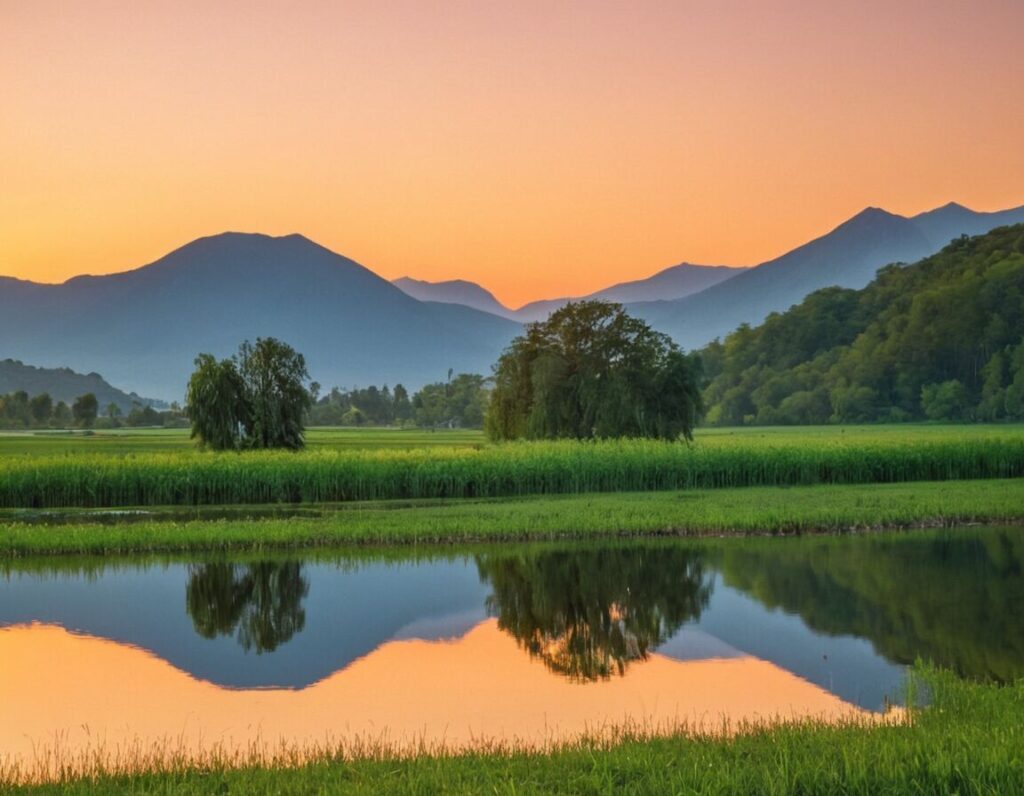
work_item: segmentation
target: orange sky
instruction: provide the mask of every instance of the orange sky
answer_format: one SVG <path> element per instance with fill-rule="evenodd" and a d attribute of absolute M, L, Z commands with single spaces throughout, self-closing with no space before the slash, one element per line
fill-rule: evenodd
<path fill-rule="evenodd" d="M 679 262 L 753 264 L 806 241 L 869 204 L 910 214 L 953 199 L 986 211 L 1024 203 L 1024 4 L 1018 0 L 867 0 L 855 3 L 737 0 L 646 2 L 400 2 L 146 2 L 0 0 L 0 273 L 45 281 L 137 267 L 198 236 L 224 231 L 301 232 L 387 277 L 474 278 L 513 306 L 537 297 L 586 292 Z"/>

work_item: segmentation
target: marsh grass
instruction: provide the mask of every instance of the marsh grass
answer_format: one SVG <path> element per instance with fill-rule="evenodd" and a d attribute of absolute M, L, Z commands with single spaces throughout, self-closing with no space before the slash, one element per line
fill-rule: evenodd
<path fill-rule="evenodd" d="M 437 501 L 421 504 L 351 504 L 339 510 L 324 509 L 319 516 L 274 517 L 244 516 L 228 519 L 161 519 L 159 514 L 129 523 L 112 523 L 81 513 L 56 524 L 18 521 L 18 515 L 0 515 L 0 558 L 32 555 L 290 549 L 356 544 L 399 545 L 653 535 L 691 536 L 807 533 L 953 526 L 969 524 L 1013 524 L 1024 521 L 1024 479 L 975 481 L 796 487 L 770 487 L 642 493 L 599 494 L 491 500 Z"/>
<path fill-rule="evenodd" d="M 809 721 L 767 726 L 742 726 L 729 735 L 721 732 L 653 734 L 634 727 L 554 744 L 542 750 L 507 744 L 485 744 L 466 752 L 430 747 L 401 751 L 381 740 L 346 746 L 326 745 L 311 750 L 277 749 L 267 755 L 258 750 L 236 754 L 212 753 L 203 760 L 190 759 L 167 749 L 137 750 L 121 758 L 116 769 L 92 754 L 58 766 L 56 782 L 23 788 L 24 792 L 53 793 L 133 792 L 138 793 L 520 793 L 610 794 L 614 793 L 785 794 L 797 793 L 888 794 L 920 793 L 999 794 L 1024 790 L 1024 722 L 1024 683 L 1008 686 L 973 683 L 919 664 L 910 678 L 929 693 L 929 706 L 913 709 L 905 721 L 854 719 L 831 724 Z M 0 772 L 0 782 L 10 786 L 33 776 L 33 770 L 8 767 Z"/>
<path fill-rule="evenodd" d="M 7 457 L 0 459 L 0 507 L 17 508 L 235 504 L 488 497 L 792 485 L 879 483 L 1021 477 L 1024 473 L 1024 433 L 1000 435 L 891 435 L 865 439 L 839 436 L 775 437 L 719 437 L 715 443 L 690 445 L 643 440 L 532 442 L 470 448 L 315 450 L 302 453 L 260 452 L 237 454 L 160 453 L 119 456 L 102 455 Z"/>

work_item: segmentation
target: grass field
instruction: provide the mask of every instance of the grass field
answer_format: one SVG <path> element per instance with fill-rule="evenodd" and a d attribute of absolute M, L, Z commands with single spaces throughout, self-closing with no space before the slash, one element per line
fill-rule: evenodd
<path fill-rule="evenodd" d="M 804 440 L 829 439 L 872 442 L 900 439 L 918 441 L 934 439 L 972 439 L 998 437 L 1024 437 L 1024 424 L 891 424 L 889 425 L 713 428 L 700 429 L 695 433 L 699 443 L 707 445 L 725 445 L 758 441 L 776 444 L 796 444 Z M 0 457 L 99 454 L 118 456 L 141 453 L 180 452 L 194 451 L 195 447 L 187 429 L 124 429 L 91 432 L 47 431 L 24 432 L 0 431 Z M 413 449 L 439 447 L 478 448 L 489 444 L 481 430 L 436 430 L 381 428 L 312 428 L 307 431 L 308 449 Z"/>
<path fill-rule="evenodd" d="M 90 433 L 78 431 L 0 432 L 0 456 L 38 456 L 96 454 L 119 456 L 143 453 L 190 452 L 196 449 L 187 429 L 125 429 L 101 430 Z M 313 428 L 307 432 L 307 445 L 312 450 L 327 448 L 350 449 L 457 447 L 475 447 L 486 443 L 482 430 L 437 430 L 374 428 Z"/>
<path fill-rule="evenodd" d="M 1019 477 L 1024 474 L 1024 426 L 915 426 L 845 428 L 704 434 L 692 445 L 645 440 L 567 441 L 476 445 L 465 432 L 451 438 L 463 446 L 421 446 L 422 432 L 324 432 L 322 441 L 306 452 L 204 453 L 186 449 L 153 453 L 142 450 L 142 445 L 181 437 L 167 434 L 60 440 L 68 446 L 83 445 L 76 454 L 25 452 L 26 446 L 59 444 L 50 438 L 14 440 L 11 453 L 0 458 L 0 507 L 15 508 L 230 504 L 489 497 L 595 492 L 717 488 L 743 486 L 862 483 Z M 394 433 L 394 445 L 385 448 L 379 439 Z M 117 444 L 116 449 L 85 448 Z"/>
<path fill-rule="evenodd" d="M 165 750 L 145 750 L 122 762 L 137 773 L 119 775 L 96 767 L 95 760 L 85 759 L 69 765 L 63 782 L 23 790 L 35 793 L 92 793 L 113 790 L 138 793 L 210 794 L 215 793 L 376 793 L 621 794 L 680 793 L 707 794 L 940 794 L 1004 794 L 1024 792 L 1024 721 L 1024 683 L 1004 687 L 963 681 L 949 674 L 918 666 L 914 679 L 929 692 L 930 707 L 913 711 L 908 721 L 880 725 L 861 721 L 837 725 L 806 723 L 748 730 L 731 738 L 677 734 L 657 738 L 624 736 L 611 743 L 582 740 L 545 753 L 500 749 L 458 754 L 428 754 L 415 757 L 396 757 L 382 747 L 359 750 L 358 757 L 344 750 L 324 750 L 305 763 L 296 752 L 284 749 L 276 760 L 253 761 L 213 757 L 205 766 L 188 766 Z M 0 768 L 0 787 L 27 773 Z"/>
<path fill-rule="evenodd" d="M 495 500 L 443 501 L 352 504 L 304 510 L 301 516 L 284 518 L 241 507 L 218 509 L 221 519 L 204 519 L 202 510 L 190 517 L 159 513 L 113 522 L 102 513 L 72 512 L 56 516 L 35 512 L 0 512 L 0 558 L 41 554 L 77 554 L 127 552 L 250 550 L 354 544 L 408 544 L 666 534 L 687 535 L 812 532 L 1024 522 L 1024 479 L 992 480 L 924 483 L 727 489 L 680 492 L 601 494 Z"/>

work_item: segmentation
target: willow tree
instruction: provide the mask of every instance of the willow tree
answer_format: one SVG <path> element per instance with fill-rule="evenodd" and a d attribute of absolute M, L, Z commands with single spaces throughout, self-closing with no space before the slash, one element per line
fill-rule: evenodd
<path fill-rule="evenodd" d="M 200 354 L 195 361 L 196 369 L 189 381 L 187 393 L 187 411 L 192 424 L 192 437 L 198 439 L 200 446 L 221 450 L 248 448 L 277 448 L 298 449 L 304 446 L 304 417 L 311 404 L 311 397 L 305 386 L 308 375 L 303 356 L 286 344 L 272 338 L 258 338 L 254 345 L 244 341 L 235 357 L 219 361 L 209 354 Z"/>
<path fill-rule="evenodd" d="M 667 439 L 692 439 L 692 431 L 703 412 L 700 360 L 693 355 L 685 355 L 669 337 L 651 329 L 646 323 L 627 314 L 621 305 L 594 301 L 567 304 L 543 322 L 528 325 L 524 335 L 516 338 L 497 362 L 486 427 L 491 439 L 539 438 L 652 437 Z"/>

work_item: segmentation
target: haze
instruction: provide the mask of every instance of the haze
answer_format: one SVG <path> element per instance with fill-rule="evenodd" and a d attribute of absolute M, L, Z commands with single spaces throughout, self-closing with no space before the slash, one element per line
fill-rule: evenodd
<path fill-rule="evenodd" d="M 955 199 L 983 211 L 1020 204 L 1024 172 L 1024 60 L 1019 56 L 1024 7 L 1019 1 L 779 2 L 705 2 L 625 3 L 302 3 L 57 3 L 0 1 L 0 273 L 46 282 L 137 267 L 196 237 L 229 229 L 274 234 L 301 232 L 391 278 L 473 279 L 513 306 L 540 297 L 585 293 L 680 262 L 750 265 L 778 255 L 871 204 L 910 214 Z"/>

